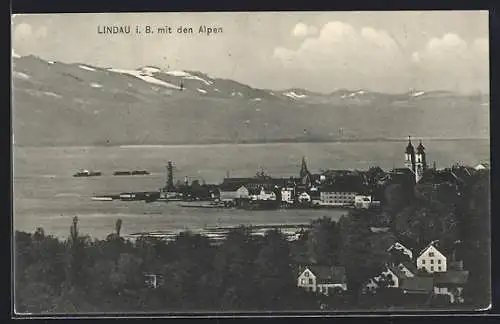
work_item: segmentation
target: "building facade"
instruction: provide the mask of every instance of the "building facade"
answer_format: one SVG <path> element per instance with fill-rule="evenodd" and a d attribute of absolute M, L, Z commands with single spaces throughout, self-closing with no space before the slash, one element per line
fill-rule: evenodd
<path fill-rule="evenodd" d="M 307 291 L 320 293 L 324 295 L 329 295 L 333 293 L 337 290 L 342 291 L 346 291 L 347 289 L 345 269 L 341 267 L 313 266 L 308 266 L 299 274 L 297 281 L 297 286 L 302 288 Z"/>
<path fill-rule="evenodd" d="M 432 243 L 426 247 L 420 254 L 417 258 L 417 269 L 425 269 L 428 273 L 443 272 L 447 272 L 447 259 Z"/>
<path fill-rule="evenodd" d="M 357 194 L 356 192 L 352 192 L 334 191 L 328 188 L 323 188 L 320 193 L 320 205 L 325 206 L 334 206 L 339 207 L 355 205 L 354 204 Z"/>

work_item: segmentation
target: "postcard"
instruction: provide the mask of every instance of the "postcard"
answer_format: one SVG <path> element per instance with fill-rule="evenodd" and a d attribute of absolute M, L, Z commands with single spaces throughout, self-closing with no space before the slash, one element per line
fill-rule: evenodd
<path fill-rule="evenodd" d="M 14 287 L 13 306 L 17 315 L 148 314 L 233 314 L 284 314 L 440 311 L 478 311 L 488 309 L 491 303 L 490 207 L 489 48 L 488 11 L 346 11 L 342 12 L 236 12 L 17 14 L 12 16 L 12 107 Z"/>

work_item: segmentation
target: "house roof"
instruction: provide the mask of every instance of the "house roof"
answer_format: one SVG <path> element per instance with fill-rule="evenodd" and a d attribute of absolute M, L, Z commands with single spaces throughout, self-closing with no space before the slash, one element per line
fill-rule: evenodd
<path fill-rule="evenodd" d="M 405 278 L 402 282 L 401 287 L 404 290 L 418 292 L 431 292 L 433 289 L 433 278 L 431 277 L 413 277 L 409 278 Z"/>
<path fill-rule="evenodd" d="M 416 266 L 412 262 L 406 261 L 401 262 L 401 266 L 402 265 L 408 269 L 411 273 L 416 274 L 417 274 L 418 270 Z"/>
<path fill-rule="evenodd" d="M 262 189 L 264 189 L 264 191 L 266 194 L 270 194 L 274 192 L 275 191 L 272 191 L 270 187 L 266 186 L 251 186 L 248 188 L 249 194 L 253 195 L 257 195 L 261 193 Z"/>
<path fill-rule="evenodd" d="M 432 246 L 440 253 L 444 255 L 444 253 L 436 246 L 440 243 L 438 242 L 440 241 L 436 240 L 434 241 L 433 241 L 428 244 L 422 249 L 420 251 L 418 254 L 418 257 L 420 257 L 426 250 Z"/>
<path fill-rule="evenodd" d="M 445 272 L 439 272 L 434 274 L 434 285 L 463 285 L 467 283 L 469 272 L 464 270 L 460 271 L 453 270 Z"/>
<path fill-rule="evenodd" d="M 243 186 L 245 185 L 241 183 L 224 183 L 220 185 L 219 188 L 220 191 L 236 191 Z"/>
<path fill-rule="evenodd" d="M 406 277 L 405 273 L 396 266 L 391 264 L 388 264 L 387 267 L 390 271 L 400 279 L 406 278 Z"/>
<path fill-rule="evenodd" d="M 318 283 L 346 283 L 346 273 L 344 267 L 333 267 L 318 265 L 310 265 L 306 267 L 316 276 Z"/>

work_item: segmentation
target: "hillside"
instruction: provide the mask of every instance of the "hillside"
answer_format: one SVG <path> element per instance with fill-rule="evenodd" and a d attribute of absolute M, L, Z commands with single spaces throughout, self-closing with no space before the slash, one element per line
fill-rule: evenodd
<path fill-rule="evenodd" d="M 214 78 L 196 71 L 164 71 L 152 66 L 131 70 L 100 68 L 78 63 L 72 64 L 45 61 L 33 56 L 13 57 L 13 126 L 16 145 L 32 146 L 53 145 L 86 145 L 161 144 L 236 142 L 349 140 L 373 138 L 403 138 L 410 134 L 416 137 L 463 138 L 489 137 L 489 96 L 462 96 L 443 91 L 428 92 L 414 91 L 402 94 L 385 94 L 362 90 L 335 90 L 328 94 L 316 93 L 302 89 L 274 90 L 256 89 L 232 80 Z"/>

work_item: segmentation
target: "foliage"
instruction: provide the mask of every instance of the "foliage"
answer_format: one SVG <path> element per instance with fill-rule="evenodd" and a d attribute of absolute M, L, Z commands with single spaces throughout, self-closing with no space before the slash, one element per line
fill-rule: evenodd
<path fill-rule="evenodd" d="M 390 286 L 391 278 L 382 278 L 376 296 L 360 295 L 363 283 L 381 273 L 387 262 L 399 263 L 407 258 L 394 252 L 389 255 L 387 248 L 398 238 L 421 246 L 438 239 L 448 246 L 456 246 L 457 238 L 462 242 L 460 256 L 470 274 L 463 295 L 467 303 L 476 307 L 489 305 L 489 173 L 476 173 L 461 184 L 459 199 L 449 191 L 438 192 L 430 199 L 405 196 L 398 185 L 393 184 L 386 188 L 387 203 L 383 212 L 391 221 L 390 232 L 372 232 L 373 220 L 382 217 L 374 212 L 354 210 L 336 222 L 326 217 L 312 221 L 311 228 L 298 241 L 288 242 L 279 230 L 268 231 L 263 237 L 254 235 L 251 228 L 243 226 L 230 230 L 222 244 L 215 245 L 205 236 L 184 231 L 168 243 L 160 238 L 140 237 L 133 242 L 121 236 L 122 221 L 118 220 L 106 239 L 93 241 L 79 233 L 77 217 L 72 220 L 69 239 L 62 241 L 47 235 L 40 227 L 33 233 L 15 232 L 15 303 L 17 312 L 52 313 L 197 310 L 231 311 L 242 310 L 296 310 L 387 307 L 409 303 L 408 299 Z M 312 260 L 319 264 L 341 266 L 346 270 L 348 293 L 327 297 L 308 293 L 296 287 L 299 264 L 308 263 Z M 160 283 L 158 288 L 148 288 L 145 274 L 155 274 Z"/>

